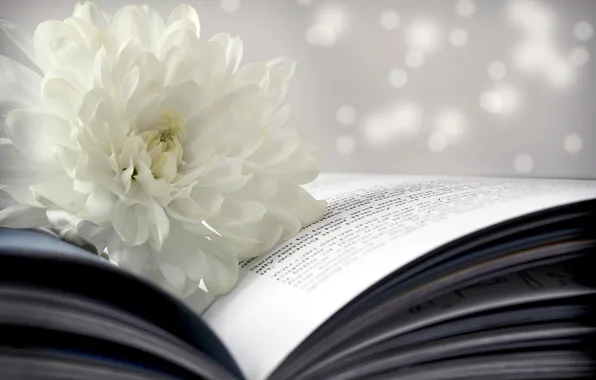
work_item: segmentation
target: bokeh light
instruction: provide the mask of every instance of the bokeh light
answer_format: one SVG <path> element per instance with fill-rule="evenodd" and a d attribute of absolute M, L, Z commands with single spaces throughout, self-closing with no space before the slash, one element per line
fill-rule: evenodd
<path fill-rule="evenodd" d="M 476 9 L 475 4 L 472 0 L 458 0 L 455 5 L 455 12 L 461 17 L 467 18 L 472 16 L 475 12 Z"/>
<path fill-rule="evenodd" d="M 308 43 L 315 46 L 328 47 L 335 45 L 340 39 L 346 35 L 349 29 L 350 20 L 350 16 L 346 8 L 338 4 L 328 4 L 318 8 L 314 15 L 313 24 L 305 31 L 305 37 Z"/>
<path fill-rule="evenodd" d="M 418 132 L 421 126 L 422 120 L 422 111 L 416 103 L 403 102 L 387 108 L 373 113 L 366 118 L 363 125 L 362 132 L 365 139 L 371 146 L 380 146 L 389 145 L 397 140 L 407 139 L 415 136 Z"/>
<path fill-rule="evenodd" d="M 514 168 L 517 172 L 522 173 L 531 173 L 534 168 L 534 160 L 531 155 L 530 155 L 526 153 L 522 153 L 522 154 L 517 155 L 514 160 Z"/>
<path fill-rule="evenodd" d="M 418 51 L 424 54 L 430 54 L 439 50 L 442 44 L 443 38 L 436 22 L 430 19 L 415 19 L 409 24 L 405 33 L 405 42 L 407 46 L 415 51 Z"/>
<path fill-rule="evenodd" d="M 337 152 L 343 155 L 348 155 L 353 153 L 356 147 L 356 140 L 353 136 L 349 135 L 342 135 L 337 138 L 336 143 L 336 148 Z"/>
<path fill-rule="evenodd" d="M 526 74 L 542 77 L 546 84 L 555 89 L 565 89 L 576 83 L 578 74 L 574 66 L 569 61 L 561 48 L 555 44 L 553 33 L 557 25 L 557 18 L 553 10 L 544 3 L 533 0 L 517 0 L 509 3 L 507 11 L 508 21 L 516 28 L 521 31 L 522 35 L 520 42 L 513 50 L 513 62 L 517 69 Z"/>
<path fill-rule="evenodd" d="M 433 126 L 434 132 L 444 136 L 448 144 L 452 144 L 457 143 L 462 140 L 465 135 L 467 126 L 467 119 L 464 113 L 455 108 L 447 108 L 440 111 L 435 117 Z"/>
<path fill-rule="evenodd" d="M 223 11 L 228 13 L 232 13 L 238 11 L 240 7 L 241 4 L 240 0 L 220 0 L 220 6 Z"/>
<path fill-rule="evenodd" d="M 569 54 L 569 62 L 573 65 L 577 67 L 581 67 L 587 65 L 590 60 L 590 55 L 589 50 L 582 46 L 577 46 L 572 48 Z"/>
<path fill-rule="evenodd" d="M 380 19 L 380 23 L 383 28 L 389 30 L 393 30 L 399 27 L 400 22 L 400 18 L 398 13 L 396 11 L 392 10 L 386 10 L 381 13 Z"/>
<path fill-rule="evenodd" d="M 575 132 L 564 137 L 563 142 L 563 147 L 566 152 L 570 154 L 574 155 L 580 152 L 583 148 L 583 139 L 577 134 Z"/>
<path fill-rule="evenodd" d="M 499 60 L 495 60 L 490 62 L 487 68 L 487 72 L 490 78 L 494 81 L 501 81 L 505 79 L 507 72 L 506 66 L 504 62 Z"/>
<path fill-rule="evenodd" d="M 337 111 L 336 112 L 336 119 L 340 125 L 348 126 L 354 124 L 356 120 L 356 111 L 352 106 L 348 105 L 344 105 L 340 107 L 339 107 Z"/>
<path fill-rule="evenodd" d="M 448 38 L 451 45 L 455 47 L 461 47 L 465 46 L 468 42 L 469 38 L 469 34 L 467 30 L 459 28 L 458 28 L 451 31 Z"/>
<path fill-rule="evenodd" d="M 488 113 L 499 116 L 510 116 L 518 113 L 524 102 L 524 97 L 519 87 L 511 83 L 497 83 L 488 90 L 482 93 L 480 97 L 480 106 Z"/>
<path fill-rule="evenodd" d="M 439 133 L 433 133 L 428 137 L 427 142 L 427 146 L 430 152 L 434 153 L 438 153 L 442 152 L 446 149 L 448 144 L 447 140 L 445 136 Z"/>
<path fill-rule="evenodd" d="M 395 68 L 390 71 L 389 76 L 389 82 L 393 87 L 400 88 L 404 87 L 407 83 L 408 79 L 408 75 L 406 71 L 404 69 L 400 68 Z"/>
<path fill-rule="evenodd" d="M 410 68 L 413 69 L 419 68 L 424 64 L 425 60 L 426 59 L 424 53 L 419 50 L 413 49 L 411 49 L 406 52 L 405 61 L 405 65 Z"/>
<path fill-rule="evenodd" d="M 593 38 L 594 33 L 594 29 L 593 27 L 589 22 L 585 21 L 581 21 L 577 23 L 576 23 L 573 30 L 576 37 L 578 40 L 586 42 Z"/>

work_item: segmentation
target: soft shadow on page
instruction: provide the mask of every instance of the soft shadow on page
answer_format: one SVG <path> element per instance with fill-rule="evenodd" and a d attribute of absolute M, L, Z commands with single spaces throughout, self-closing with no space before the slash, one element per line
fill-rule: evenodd
<path fill-rule="evenodd" d="M 231 351 L 248 379 L 265 379 L 295 347 L 328 318 L 360 293 L 397 269 L 426 253 L 455 239 L 505 220 L 550 207 L 596 198 L 596 182 L 582 181 L 392 176 L 352 175 L 324 175 L 308 188 L 316 197 L 329 200 L 329 207 L 324 218 L 310 226 L 268 255 L 242 264 L 245 277 L 231 293 L 215 302 L 205 313 L 204 318 Z"/>

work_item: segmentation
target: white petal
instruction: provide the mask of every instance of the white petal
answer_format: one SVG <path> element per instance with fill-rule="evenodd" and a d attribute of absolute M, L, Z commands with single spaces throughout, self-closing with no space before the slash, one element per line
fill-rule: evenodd
<path fill-rule="evenodd" d="M 182 20 L 187 20 L 191 22 L 194 26 L 194 31 L 197 37 L 201 36 L 200 35 L 200 24 L 198 15 L 195 9 L 190 5 L 184 3 L 180 3 L 171 13 L 168 20 L 168 25 L 170 25 L 177 21 Z"/>
<path fill-rule="evenodd" d="M 0 125 L 2 124 L 4 118 L 9 111 L 15 108 L 28 107 L 38 107 L 40 102 L 40 91 L 42 79 L 41 76 L 24 66 L 0 54 Z M 1 138 L 3 128 L 0 126 L 0 136 Z"/>
<path fill-rule="evenodd" d="M 45 79 L 42 85 L 42 98 L 47 110 L 64 119 L 76 119 L 80 105 L 81 105 L 83 98 L 82 94 L 69 82 L 59 77 L 50 77 Z"/>
<path fill-rule="evenodd" d="M 276 105 L 282 104 L 287 94 L 289 81 L 294 74 L 296 67 L 296 62 L 287 58 L 282 57 L 268 62 L 267 65 L 270 70 L 270 85 L 267 94 Z"/>
<path fill-rule="evenodd" d="M 108 20 L 95 3 L 91 1 L 85 1 L 84 3 L 78 2 L 75 6 L 73 14 L 76 17 L 84 19 L 90 22 L 99 30 L 105 30 L 108 24 Z"/>
<path fill-rule="evenodd" d="M 56 39 L 63 38 L 70 39 L 83 45 L 85 42 L 82 38 L 71 26 L 56 20 L 48 20 L 39 24 L 34 33 L 33 41 L 35 47 L 36 55 L 38 62 L 36 62 L 44 72 L 56 67 L 54 62 L 50 59 L 52 58 L 51 41 Z"/>
<path fill-rule="evenodd" d="M 286 105 L 281 107 L 278 111 L 271 116 L 270 123 L 270 128 L 273 129 L 284 127 L 288 122 L 290 118 L 291 114 L 292 107 L 290 105 Z"/>
<path fill-rule="evenodd" d="M 251 176 L 248 174 L 243 174 L 243 163 L 241 160 L 233 159 L 220 159 L 213 165 L 211 169 L 202 175 L 199 181 L 202 186 L 208 187 L 217 192 L 222 193 L 226 193 L 238 190 L 247 183 Z"/>
<path fill-rule="evenodd" d="M 155 123 L 159 116 L 160 112 L 160 106 L 163 100 L 163 95 L 159 94 L 148 94 L 139 105 L 136 115 L 135 123 L 137 127 L 139 133 L 142 132 L 153 129 L 155 127 Z"/>
<path fill-rule="evenodd" d="M 137 39 L 141 43 L 142 49 L 155 52 L 159 37 L 163 32 L 165 28 L 165 24 L 159 13 L 150 7 L 145 5 L 144 6 L 126 5 L 119 10 L 114 17 L 112 24 L 117 36 L 120 41 L 125 41 L 131 38 Z"/>
<path fill-rule="evenodd" d="M 179 114 L 184 116 L 192 114 L 201 103 L 202 91 L 198 84 L 193 81 L 188 81 L 167 87 L 164 92 L 165 98 L 160 107 L 163 110 L 169 110 L 173 109 Z"/>
<path fill-rule="evenodd" d="M 106 49 L 102 47 L 95 56 L 93 64 L 93 82 L 95 87 L 103 88 L 107 91 L 112 91 L 112 84 L 110 74 L 111 65 L 109 61 Z"/>
<path fill-rule="evenodd" d="M 282 183 L 280 186 L 280 190 L 275 197 L 275 201 L 281 206 L 289 210 L 298 217 L 303 225 L 307 225 L 314 222 L 322 216 L 326 210 L 327 204 L 325 201 L 317 200 L 303 188 L 289 183 Z"/>
<path fill-rule="evenodd" d="M 116 262 L 119 266 L 137 274 L 142 275 L 146 274 L 145 270 L 147 262 L 150 258 L 152 253 L 151 249 L 146 245 L 142 245 L 134 247 L 120 241 L 111 241 L 108 245 L 108 251 L 110 258 Z"/>
<path fill-rule="evenodd" d="M 74 183 L 73 179 L 64 175 L 55 175 L 53 178 L 37 184 L 30 187 L 37 201 L 48 208 L 56 208 L 69 211 L 74 210 L 79 210 L 84 206 L 86 198 L 84 194 L 77 193 L 74 189 Z"/>
<path fill-rule="evenodd" d="M 223 204 L 220 211 L 212 220 L 216 220 L 218 225 L 227 227 L 234 226 L 240 226 L 251 223 L 261 221 L 268 209 L 263 204 L 250 200 L 241 200 L 227 199 Z"/>
<path fill-rule="evenodd" d="M 260 146 L 248 159 L 266 166 L 275 165 L 280 163 L 287 159 L 291 155 L 299 148 L 301 141 L 295 129 L 287 128 L 270 130 Z"/>
<path fill-rule="evenodd" d="M 119 89 L 125 77 L 130 71 L 138 57 L 140 56 L 143 50 L 140 41 L 134 38 L 126 39 L 126 43 L 118 50 L 116 63 L 111 68 L 111 72 L 108 76 L 108 79 L 115 90 Z"/>
<path fill-rule="evenodd" d="M 247 170 L 260 174 L 277 177 L 278 179 L 299 185 L 308 183 L 314 180 L 318 176 L 319 171 L 316 159 L 308 145 L 303 142 L 293 153 L 280 163 L 271 165 L 263 165 L 250 161 L 246 162 L 246 166 Z"/>
<path fill-rule="evenodd" d="M 196 28 L 192 22 L 187 20 L 179 20 L 169 26 L 161 37 L 158 50 L 158 58 L 164 60 L 175 49 L 179 49 L 187 53 L 187 54 L 200 49 L 201 45 L 195 31 Z"/>
<path fill-rule="evenodd" d="M 82 123 L 86 124 L 90 122 L 95 114 L 100 103 L 102 101 L 110 97 L 104 88 L 94 88 L 87 92 L 84 97 L 78 112 L 78 117 Z"/>
<path fill-rule="evenodd" d="M 34 207 L 26 205 L 16 205 L 6 208 L 0 210 L 0 227 L 17 228 L 36 228 L 49 225 L 44 208 Z"/>
<path fill-rule="evenodd" d="M 119 92 L 118 103 L 123 107 L 123 111 L 126 112 L 129 102 L 137 88 L 139 81 L 140 76 L 140 72 L 138 67 L 134 67 L 125 77 L 121 84 Z"/>
<path fill-rule="evenodd" d="M 283 80 L 288 80 L 294 75 L 296 68 L 296 63 L 295 61 L 285 57 L 281 57 L 274 59 L 267 62 L 267 65 L 271 71 L 274 76 L 278 77 Z"/>
<path fill-rule="evenodd" d="M 262 89 L 268 88 L 269 84 L 269 70 L 265 63 L 251 63 L 250 64 L 240 67 L 236 73 L 234 78 L 234 82 L 239 86 L 242 86 L 248 84 L 257 84 Z"/>
<path fill-rule="evenodd" d="M 34 46 L 33 37 L 32 35 L 22 30 L 15 24 L 11 22 L 4 20 L 0 20 L 0 28 L 31 61 L 36 64 L 39 65 L 37 61 L 37 57 Z"/>
<path fill-rule="evenodd" d="M 49 46 L 56 61 L 55 67 L 68 67 L 71 74 L 75 77 L 81 88 L 87 88 L 91 87 L 92 81 L 94 57 L 86 46 L 70 38 L 57 38 L 50 41 Z"/>
<path fill-rule="evenodd" d="M 71 146 L 70 135 L 70 127 L 64 120 L 52 115 L 41 112 L 20 109 L 10 111 L 6 118 L 6 127 L 7 133 L 17 149 L 21 152 L 28 158 L 40 164 L 46 164 L 50 161 L 54 160 L 54 145 L 58 144 L 67 146 Z"/>
<path fill-rule="evenodd" d="M 164 260 L 159 262 L 159 268 L 167 281 L 174 288 L 176 292 L 183 293 L 186 282 L 186 274 L 182 268 Z"/>
<path fill-rule="evenodd" d="M 169 152 L 165 152 L 158 156 L 157 160 L 153 163 L 152 168 L 153 173 L 156 178 L 162 178 L 171 183 L 175 177 L 177 173 L 177 161 L 176 157 L 173 153 Z"/>
<path fill-rule="evenodd" d="M 197 185 L 193 187 L 190 193 L 190 198 L 197 204 L 207 213 L 207 217 L 217 214 L 220 210 L 224 201 L 224 196 L 213 189 L 209 187 Z"/>
<path fill-rule="evenodd" d="M 150 223 L 151 233 L 150 238 L 150 242 L 156 250 L 161 251 L 164 242 L 168 236 L 170 232 L 170 224 L 168 216 L 164 210 L 157 202 L 153 202 L 150 207 L 148 211 L 148 215 Z"/>
<path fill-rule="evenodd" d="M 90 193 L 86 201 L 84 213 L 84 217 L 96 223 L 108 222 L 115 204 L 115 200 L 113 195 L 105 190 L 98 189 Z"/>
<path fill-rule="evenodd" d="M 128 206 L 120 200 L 114 206 L 112 213 L 112 220 L 114 228 L 117 233 L 123 241 L 132 246 L 137 246 L 146 242 L 148 237 L 148 232 L 146 220 L 144 220 L 147 214 L 143 206 L 138 204 Z"/>
<path fill-rule="evenodd" d="M 302 220 L 294 213 L 288 208 L 279 205 L 279 204 L 270 203 L 266 205 L 268 210 L 267 219 L 270 220 L 274 220 L 275 224 L 279 224 L 283 227 L 283 231 L 279 238 L 280 240 L 284 240 L 289 238 L 293 236 L 298 233 L 303 226 Z"/>
<path fill-rule="evenodd" d="M 183 270 L 187 276 L 198 283 L 202 279 L 209 292 L 216 294 L 221 294 L 227 292 L 232 288 L 236 281 L 238 273 L 238 262 L 233 256 L 226 252 L 222 252 L 217 246 L 211 246 L 208 241 L 201 237 L 192 234 L 179 226 L 171 230 L 170 235 L 164 244 L 162 253 L 159 257 L 159 261 L 163 263 L 168 263 L 172 266 Z"/>
<path fill-rule="evenodd" d="M 16 148 L 10 140 L 4 138 L 0 138 L 0 188 L 7 186 L 23 186 L 27 187 L 31 184 L 37 181 L 36 177 L 38 177 L 38 168 L 31 162 L 20 152 Z"/>
<path fill-rule="evenodd" d="M 82 18 L 74 16 L 68 18 L 64 20 L 64 23 L 72 27 L 81 37 L 85 42 L 84 46 L 90 54 L 96 52 L 100 47 L 99 41 L 103 36 L 99 36 L 100 33 L 97 27 L 91 22 Z"/>
<path fill-rule="evenodd" d="M 137 89 L 127 104 L 127 110 L 128 114 L 136 114 L 147 99 L 149 97 L 153 95 L 161 95 L 163 92 L 165 77 L 165 65 L 157 59 L 155 55 L 148 52 L 144 52 L 136 59 L 135 63 L 139 70 L 139 81 L 137 85 Z"/>
<path fill-rule="evenodd" d="M 32 206 L 41 207 L 45 207 L 36 200 L 34 194 L 30 189 L 29 184 L 18 184 L 14 186 L 4 186 L 0 185 L 3 191 L 9 195 L 13 199 L 18 203 L 23 204 L 27 204 Z M 41 178 L 40 180 L 35 182 L 44 181 Z M 28 182 L 31 183 L 36 183 L 34 182 Z"/>
<path fill-rule="evenodd" d="M 242 58 L 243 52 L 243 44 L 241 39 L 237 37 L 232 37 L 228 34 L 224 33 L 220 33 L 212 37 L 210 40 L 218 43 L 225 49 L 226 57 L 226 67 L 224 75 L 229 75 L 235 72 L 238 68 L 240 64 Z"/>

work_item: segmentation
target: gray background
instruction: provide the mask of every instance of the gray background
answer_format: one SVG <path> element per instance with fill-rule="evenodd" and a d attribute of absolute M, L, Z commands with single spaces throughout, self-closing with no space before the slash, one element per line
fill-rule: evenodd
<path fill-rule="evenodd" d="M 596 137 L 594 125 L 596 120 L 596 0 L 196 0 L 186 0 L 198 9 L 204 38 L 221 31 L 239 35 L 245 42 L 245 61 L 262 60 L 280 55 L 290 56 L 298 61 L 298 68 L 288 99 L 294 106 L 293 125 L 319 148 L 324 171 L 438 174 L 509 175 L 596 178 Z M 40 21 L 50 18 L 62 19 L 71 14 L 75 0 L 0 0 L 0 18 L 18 22 L 32 30 Z M 180 1 L 146 1 L 166 16 Z M 14 57 L 23 58 L 5 37 L 0 36 L 0 53 Z M 132 1 L 98 0 L 100 6 L 112 14 L 120 6 Z"/>

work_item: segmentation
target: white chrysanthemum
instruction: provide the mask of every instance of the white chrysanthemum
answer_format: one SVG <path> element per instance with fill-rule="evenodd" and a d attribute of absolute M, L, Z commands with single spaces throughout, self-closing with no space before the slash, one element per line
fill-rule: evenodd
<path fill-rule="evenodd" d="M 32 38 L 5 21 L 0 26 L 41 70 L 42 75 L 0 55 L 0 106 L 5 122 L 5 135 L 0 134 L 0 186 L 21 204 L 0 212 L 0 225 L 22 228 L 51 224 L 60 228 L 71 228 L 103 250 L 107 246 L 110 257 L 120 265 L 141 274 L 184 296 L 201 287 L 216 295 L 228 291 L 236 281 L 238 260 L 260 255 L 323 215 L 325 202 L 315 200 L 299 186 L 312 180 L 318 175 L 312 147 L 301 141 L 295 131 L 286 126 L 290 108 L 281 105 L 296 64 L 286 58 L 241 66 L 242 41 L 221 33 L 206 41 L 199 40 L 200 26 L 196 11 L 188 4 L 179 5 L 166 22 L 149 6 L 125 6 L 112 17 L 102 12 L 95 3 L 76 4 L 73 16 L 63 21 L 48 21 L 39 25 Z"/>

